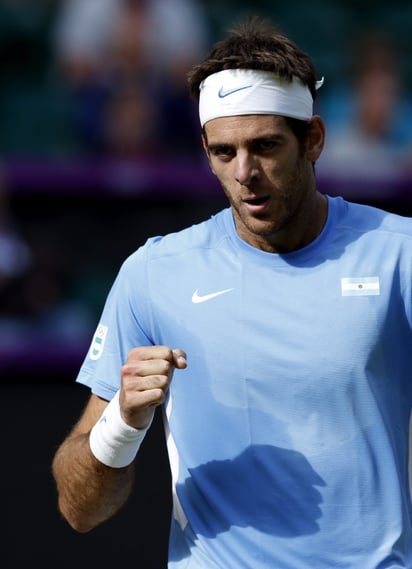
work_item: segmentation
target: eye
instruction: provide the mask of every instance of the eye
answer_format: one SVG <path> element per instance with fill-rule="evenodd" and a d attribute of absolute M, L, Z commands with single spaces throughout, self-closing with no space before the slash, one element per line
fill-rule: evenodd
<path fill-rule="evenodd" d="M 230 146 L 224 145 L 221 145 L 217 146 L 209 147 L 210 154 L 222 160 L 227 160 L 231 159 L 234 155 L 234 151 Z"/>
<path fill-rule="evenodd" d="M 278 139 L 274 139 L 272 138 L 270 139 L 260 139 L 256 140 L 254 146 L 254 150 L 258 152 L 269 152 L 278 147 L 280 143 Z"/>

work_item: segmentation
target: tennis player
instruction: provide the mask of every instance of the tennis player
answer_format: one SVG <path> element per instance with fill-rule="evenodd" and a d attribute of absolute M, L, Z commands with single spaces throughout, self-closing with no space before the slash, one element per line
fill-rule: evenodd
<path fill-rule="evenodd" d="M 412 515 L 408 481 L 408 442 L 412 395 L 412 220 L 321 194 L 317 189 L 314 165 L 322 152 L 326 133 L 321 117 L 314 115 L 313 106 L 319 84 L 312 59 L 272 27 L 253 20 L 236 28 L 189 74 L 190 90 L 198 100 L 204 150 L 228 200 L 228 207 L 204 222 L 177 233 L 151 238 L 124 262 L 113 285 L 77 381 L 91 388 L 90 400 L 74 428 L 57 451 L 53 465 L 62 514 L 75 529 L 85 533 L 114 515 L 129 497 L 134 479 L 134 460 L 158 406 L 162 406 L 172 473 L 174 503 L 169 546 L 169 569 L 412 569 Z"/>

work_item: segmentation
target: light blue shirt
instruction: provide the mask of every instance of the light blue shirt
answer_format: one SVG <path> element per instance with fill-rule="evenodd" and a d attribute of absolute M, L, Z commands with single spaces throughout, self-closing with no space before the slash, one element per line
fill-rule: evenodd
<path fill-rule="evenodd" d="M 170 236 L 153 238 L 126 260 L 109 295 L 98 330 L 77 380 L 108 400 L 119 387 L 120 368 L 132 346 L 156 344 L 185 349 L 188 356 L 188 369 L 176 370 L 164 415 L 174 488 L 174 517 L 171 528 L 169 569 L 403 569 L 412 567 L 411 507 L 408 480 L 408 441 L 411 404 L 412 337 L 411 326 L 412 220 L 331 197 L 327 222 L 319 237 L 303 249 L 279 256 L 252 248 L 237 236 L 230 208 L 207 221 Z"/>

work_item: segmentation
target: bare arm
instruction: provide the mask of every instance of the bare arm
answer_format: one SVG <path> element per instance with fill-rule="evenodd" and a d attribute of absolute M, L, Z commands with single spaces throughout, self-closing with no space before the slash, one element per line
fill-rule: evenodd
<path fill-rule="evenodd" d="M 103 464 L 92 454 L 89 443 L 90 431 L 100 418 L 108 402 L 92 394 L 79 421 L 58 449 L 54 458 L 52 468 L 57 487 L 60 511 L 72 527 L 79 532 L 87 532 L 114 515 L 126 502 L 132 490 L 134 478 L 134 464 L 121 468 L 112 468 Z M 137 429 L 143 429 L 151 422 L 156 406 L 162 404 L 171 381 L 174 369 L 186 367 L 185 354 L 180 350 L 172 350 L 163 346 L 140 347 L 131 351 L 127 361 L 122 370 L 122 379 L 120 393 L 120 408 L 123 419 L 128 425 Z"/>
<path fill-rule="evenodd" d="M 57 486 L 60 511 L 72 527 L 79 532 L 84 532 L 88 531 L 114 515 L 123 505 L 127 501 L 132 489 L 134 474 L 134 465 L 119 469 L 107 467 L 96 459 L 91 452 L 89 444 L 89 437 L 90 431 L 101 415 L 108 402 L 92 395 L 79 421 L 60 447 L 55 455 L 52 467 Z"/>

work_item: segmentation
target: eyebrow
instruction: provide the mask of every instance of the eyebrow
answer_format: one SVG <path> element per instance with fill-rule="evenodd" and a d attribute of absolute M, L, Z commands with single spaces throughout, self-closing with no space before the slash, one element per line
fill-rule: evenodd
<path fill-rule="evenodd" d="M 270 141 L 281 142 L 285 140 L 285 134 L 277 133 L 266 134 L 260 135 L 243 141 L 243 144 L 248 147 L 258 144 L 261 142 Z M 207 137 L 205 137 L 207 147 L 211 150 L 218 148 L 226 147 L 231 148 L 235 146 L 232 142 L 217 142 L 209 143 Z"/>

